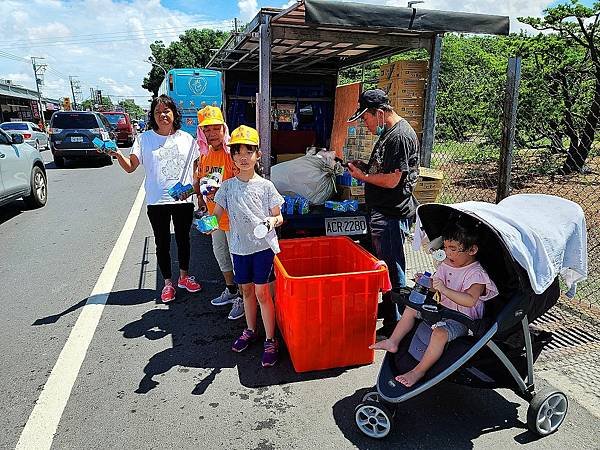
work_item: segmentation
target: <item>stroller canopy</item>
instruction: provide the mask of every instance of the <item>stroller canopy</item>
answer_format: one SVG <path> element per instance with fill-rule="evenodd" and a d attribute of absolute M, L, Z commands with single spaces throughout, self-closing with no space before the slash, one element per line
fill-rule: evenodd
<path fill-rule="evenodd" d="M 448 205 L 434 204 L 420 205 L 417 210 L 417 222 L 413 246 L 415 250 L 419 250 L 426 234 L 430 241 L 440 236 L 444 226 L 454 213 L 461 212 L 479 220 L 493 229 L 502 240 L 506 249 L 512 257 L 526 272 L 532 289 L 537 294 L 543 293 L 552 283 L 558 274 L 562 276 L 569 290 L 566 294 L 571 297 L 575 295 L 575 284 L 587 277 L 587 237 L 585 217 L 582 209 L 578 204 L 559 197 L 540 194 L 519 194 L 508 197 L 497 204 L 473 201 Z"/>

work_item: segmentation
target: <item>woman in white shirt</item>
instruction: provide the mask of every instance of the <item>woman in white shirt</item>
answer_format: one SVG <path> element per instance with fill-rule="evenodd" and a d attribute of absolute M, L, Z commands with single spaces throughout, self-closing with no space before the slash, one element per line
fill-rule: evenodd
<path fill-rule="evenodd" d="M 175 299 L 176 291 L 172 281 L 170 249 L 170 224 L 172 219 L 178 249 L 179 271 L 178 287 L 183 288 L 190 292 L 197 292 L 201 290 L 201 285 L 188 275 L 190 255 L 190 229 L 193 218 L 194 205 L 191 196 L 183 200 L 172 198 L 168 191 L 179 181 L 183 185 L 192 184 L 194 168 L 200 155 L 198 146 L 194 137 L 181 130 L 181 115 L 174 101 L 166 95 L 161 95 L 152 101 L 148 126 L 149 130 L 138 135 L 131 150 L 129 157 L 124 156 L 120 150 L 113 152 L 122 168 L 129 173 L 135 171 L 140 164 L 144 166 L 146 176 L 145 182 L 147 213 L 154 232 L 158 264 L 165 283 L 160 299 L 166 303 Z"/>

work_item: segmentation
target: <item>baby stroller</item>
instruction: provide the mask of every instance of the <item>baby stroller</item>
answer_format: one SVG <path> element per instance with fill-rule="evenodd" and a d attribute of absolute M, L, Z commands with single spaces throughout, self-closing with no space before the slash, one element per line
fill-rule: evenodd
<path fill-rule="evenodd" d="M 419 362 L 409 353 L 409 347 L 418 336 L 419 323 L 402 341 L 396 354 L 386 353 L 379 373 L 375 390 L 366 394 L 355 410 L 355 422 L 362 433 L 373 438 L 384 438 L 391 430 L 397 405 L 426 391 L 443 380 L 480 388 L 509 388 L 529 403 L 527 425 L 532 432 L 544 436 L 555 432 L 563 422 L 568 408 L 568 400 L 564 393 L 553 389 L 535 391 L 533 366 L 542 350 L 552 338 L 551 333 L 531 328 L 530 324 L 556 304 L 560 295 L 558 274 L 562 275 L 570 290 L 566 296 L 574 295 L 575 283 L 585 278 L 587 273 L 587 249 L 585 220 L 582 209 L 576 203 L 554 196 L 531 194 L 522 194 L 509 197 L 496 205 L 482 202 L 468 202 L 454 205 L 428 204 L 418 206 L 414 246 L 419 248 L 423 241 L 434 243 L 448 222 L 466 214 L 480 223 L 480 238 L 479 261 L 498 287 L 499 295 L 485 302 L 484 317 L 476 320 L 436 303 L 430 294 L 422 306 L 409 301 L 410 289 L 404 288 L 393 294 L 398 305 L 409 306 L 419 311 L 424 322 L 429 325 L 445 319 L 454 319 L 468 326 L 469 335 L 450 341 L 441 357 L 419 382 L 408 388 L 395 380 L 395 376 L 411 371 Z"/>

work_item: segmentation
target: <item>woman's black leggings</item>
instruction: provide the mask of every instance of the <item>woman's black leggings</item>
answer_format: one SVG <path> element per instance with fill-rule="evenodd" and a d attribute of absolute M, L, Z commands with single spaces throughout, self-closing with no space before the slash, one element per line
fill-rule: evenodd
<path fill-rule="evenodd" d="M 194 204 L 191 203 L 148 205 L 147 212 L 154 234 L 156 249 L 156 254 L 159 268 L 164 279 L 172 279 L 170 251 L 171 236 L 170 229 L 171 217 L 173 222 L 178 253 L 179 268 L 186 271 L 189 269 L 190 253 L 190 230 L 193 218 Z"/>

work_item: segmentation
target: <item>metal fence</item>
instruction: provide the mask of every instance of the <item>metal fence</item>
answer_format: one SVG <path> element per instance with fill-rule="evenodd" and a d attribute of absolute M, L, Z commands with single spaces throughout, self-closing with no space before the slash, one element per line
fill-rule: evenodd
<path fill-rule="evenodd" d="M 571 95 L 559 92 L 565 80 L 546 76 L 542 77 L 529 67 L 521 69 L 521 61 L 517 59 L 509 63 L 509 70 L 501 72 L 474 67 L 457 77 L 444 79 L 442 70 L 437 98 L 436 132 L 431 157 L 431 166 L 444 172 L 444 183 L 438 202 L 447 203 L 475 200 L 495 202 L 507 195 L 522 193 L 540 193 L 556 195 L 577 202 L 585 212 L 588 230 L 588 251 L 589 271 L 587 281 L 580 283 L 573 305 L 600 320 L 600 170 L 600 136 L 593 136 L 598 125 L 600 108 L 587 89 L 579 89 Z M 511 102 L 511 86 L 517 102 Z M 461 101 L 457 106 L 456 97 L 461 95 Z M 578 86 L 587 86 L 580 81 Z"/>

